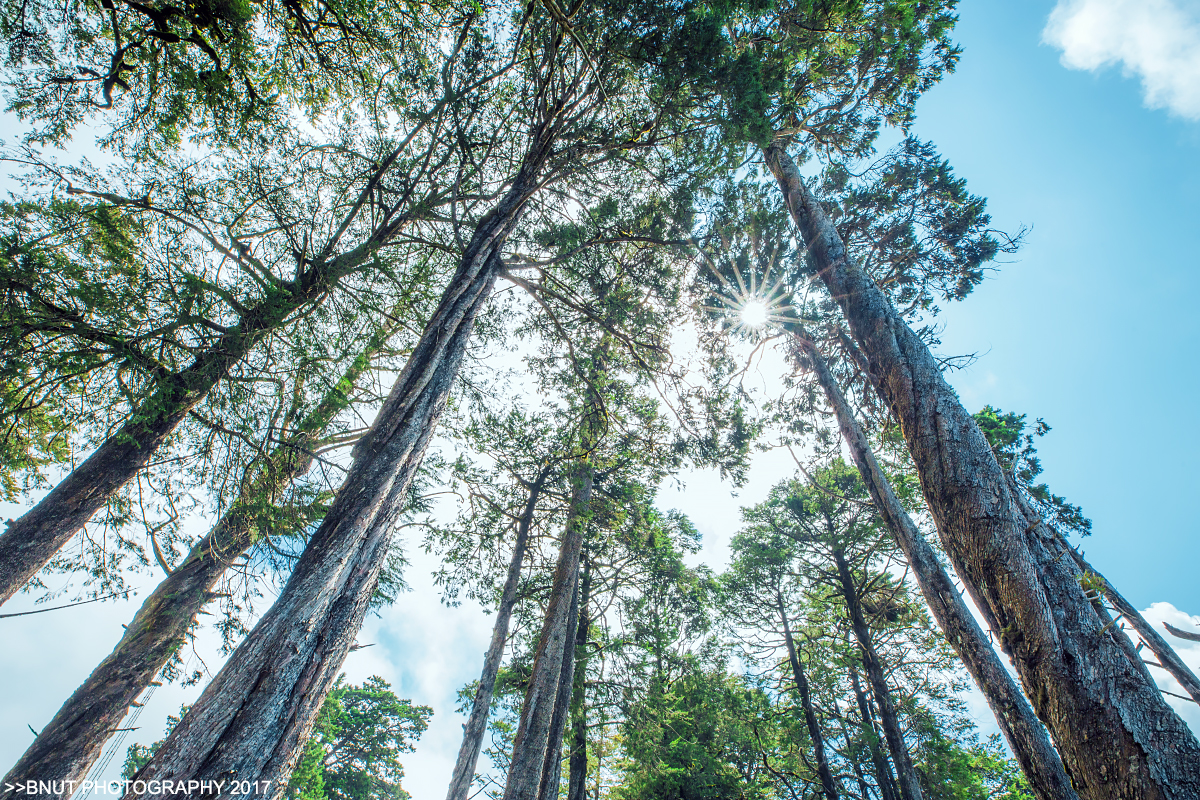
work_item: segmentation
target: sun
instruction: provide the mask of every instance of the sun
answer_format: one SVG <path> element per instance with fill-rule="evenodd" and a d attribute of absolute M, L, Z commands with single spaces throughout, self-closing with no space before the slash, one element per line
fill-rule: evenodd
<path fill-rule="evenodd" d="M 741 306 L 740 313 L 740 322 L 750 328 L 759 328 L 763 326 L 768 322 L 770 315 L 770 310 L 764 301 L 756 298 L 748 300 Z"/>

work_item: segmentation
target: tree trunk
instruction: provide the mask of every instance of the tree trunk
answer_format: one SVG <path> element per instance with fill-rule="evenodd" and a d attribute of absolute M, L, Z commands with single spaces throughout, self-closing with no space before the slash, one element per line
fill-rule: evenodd
<path fill-rule="evenodd" d="M 901 800 L 921 800 L 922 794 L 918 776 L 903 738 L 898 715 L 886 679 L 883 667 L 873 644 L 870 631 L 865 621 L 856 585 L 842 549 L 834 549 L 834 556 L 853 631 L 861 652 L 863 665 L 879 710 L 880 720 L 896 771 L 897 781 Z"/>
<path fill-rule="evenodd" d="M 861 727 L 869 749 L 876 774 L 881 800 L 898 800 L 898 790 L 890 764 L 880 746 L 880 739 L 874 724 L 873 717 L 866 694 L 860 684 L 856 667 L 851 664 L 849 672 L 852 686 L 862 722 Z"/>
<path fill-rule="evenodd" d="M 859 787 L 860 797 L 864 800 L 869 800 L 870 796 L 869 789 L 859 763 L 857 759 L 850 759 L 852 769 Z M 845 718 L 835 698 L 832 701 L 835 714 L 839 722 L 846 745 L 848 755 L 852 746 L 852 741 L 846 723 Z M 856 678 L 855 680 L 855 687 L 857 687 Z"/>
<path fill-rule="evenodd" d="M 842 241 L 782 147 L 775 143 L 764 152 L 819 275 L 843 313 L 868 362 L 870 378 L 900 424 L 946 552 L 1013 662 L 1039 717 L 1050 730 L 1080 796 L 1086 800 L 1181 800 L 1200 797 L 1200 743 L 1164 700 L 1140 661 L 1130 660 L 1126 647 L 1112 635 L 1076 580 L 1077 566 L 1052 556 L 1020 510 L 983 435 L 941 374 L 938 362 L 873 283 L 850 258 Z"/>
<path fill-rule="evenodd" d="M 796 339 L 810 364 L 837 418 L 840 430 L 873 501 L 913 569 L 927 603 L 944 634 L 966 666 L 994 712 L 999 725 L 1039 800 L 1076 800 L 1076 795 L 1060 759 L 1043 727 L 954 585 L 932 547 L 901 505 L 885 475 L 879 467 L 865 436 L 821 354 L 808 338 L 798 335 Z"/>
<path fill-rule="evenodd" d="M 1103 593 L 1117 610 L 1132 626 L 1146 645 L 1158 659 L 1161 666 L 1178 681 L 1196 703 L 1200 703 L 1200 681 L 1195 674 L 1179 657 L 1177 653 L 1129 601 L 1125 599 L 1105 577 L 1094 569 L 1078 551 L 1064 541 L 1060 545 L 1069 550 L 1072 558 L 1085 575 L 1089 575 L 1098 582 Z"/>
<path fill-rule="evenodd" d="M 82 781 L 132 704 L 185 641 L 187 633 L 202 607 L 212 598 L 211 590 L 231 563 L 254 543 L 259 535 L 254 510 L 264 499 L 272 503 L 281 491 L 307 472 L 313 461 L 312 448 L 335 415 L 348 406 L 351 391 L 397 326 L 390 322 L 370 337 L 365 349 L 298 427 L 296 432 L 266 457 L 247 465 L 237 501 L 205 537 L 197 542 L 183 561 L 156 587 L 140 608 L 117 645 L 67 701 L 5 778 L 5 785 L 34 780 L 51 782 Z M 0 788 L 0 798 L 7 800 L 13 794 Z"/>
<path fill-rule="evenodd" d="M 1010 472 L 1008 476 L 1009 485 L 1018 501 L 1027 520 L 1045 527 L 1047 536 L 1055 538 L 1057 550 L 1070 556 L 1080 571 L 1085 583 L 1089 583 L 1100 590 L 1122 617 L 1128 620 L 1143 641 L 1159 660 L 1159 665 L 1175 678 L 1194 700 L 1200 705 L 1200 681 L 1195 674 L 1179 657 L 1171 646 L 1127 599 L 1074 548 L 1070 546 L 1066 539 L 1048 526 L 1022 489 L 1018 487 Z"/>
<path fill-rule="evenodd" d="M 289 283 L 273 287 L 265 297 L 243 313 L 238 322 L 183 370 L 158 377 L 154 391 L 131 414 L 129 420 L 90 455 L 38 503 L 0 534 L 0 605 L 26 584 L 71 538 L 138 473 L 191 410 L 271 331 L 283 326 L 299 308 L 320 300 L 342 276 L 368 259 L 381 242 L 372 240 L 341 256 L 318 260 L 306 273 Z M 398 153 L 391 154 L 375 173 L 377 177 L 389 168 Z M 393 233 L 401 228 L 399 220 L 388 229 Z"/>
<path fill-rule="evenodd" d="M 573 661 L 573 647 L 567 646 L 574 632 L 572 616 L 578 614 L 577 589 L 581 554 L 594 477 L 592 466 L 585 455 L 578 461 L 572 481 L 573 491 L 548 605 L 513 747 L 513 752 L 503 800 L 540 800 L 542 789 L 549 778 L 547 764 L 558 764 L 562 731 L 565 726 L 565 708 L 569 701 L 569 687 L 559 688 L 563 682 L 570 683 L 571 672 L 565 661 Z M 557 742 L 551 742 L 556 710 L 561 710 Z M 591 434 L 586 432 L 581 436 L 584 454 L 590 452 Z"/>
<path fill-rule="evenodd" d="M 590 505 L 595 473 L 591 455 L 605 434 L 605 409 L 600 386 L 606 366 L 608 342 L 602 341 L 593 357 L 593 364 L 586 389 L 587 395 L 579 430 L 579 455 L 571 478 L 572 494 L 548 604 L 516 735 L 503 800 L 544 800 L 544 793 L 551 783 L 557 787 L 561 766 L 560 750 L 570 697 L 579 609 L 578 586 L 584 539 L 591 513 Z"/>
<path fill-rule="evenodd" d="M 467 800 L 481 750 L 488 719 L 495 682 L 502 659 L 512 613 L 516 600 L 518 586 L 531 526 L 537 503 L 551 468 L 548 463 L 533 482 L 526 505 L 519 523 L 513 552 L 498 608 L 491 641 L 486 656 L 479 684 L 477 688 L 447 795 L 447 800 Z"/>
<path fill-rule="evenodd" d="M 393 527 L 461 365 L 477 313 L 486 302 L 503 264 L 499 250 L 518 220 L 523 203 L 537 187 L 536 177 L 555 140 L 552 126 L 541 127 L 521 169 L 498 205 L 479 222 L 443 298 L 366 436 L 356 446 L 347 480 L 300 558 L 281 596 L 245 639 L 138 777 L 149 780 L 232 780 L 259 782 L 259 792 L 275 798 L 281 795 L 305 741 L 366 614 L 391 542 Z M 140 797 L 167 797 L 167 792 L 147 793 Z"/>
<path fill-rule="evenodd" d="M 838 800 L 839 794 L 838 787 L 829 766 L 822 732 L 818 722 L 812 702 L 809 687 L 792 633 L 786 609 L 781 594 L 777 595 L 778 607 L 781 617 L 788 655 L 797 692 L 800 698 L 805 720 L 812 742 L 823 792 L 828 800 Z"/>
<path fill-rule="evenodd" d="M 571 711 L 573 732 L 569 758 L 569 770 L 567 800 L 586 800 L 586 782 L 588 762 L 587 743 L 587 704 L 586 692 L 587 648 L 590 625 L 588 610 L 591 597 L 591 560 L 584 563 L 580 594 L 580 617 L 575 640 L 575 666 L 573 680 Z"/>
<path fill-rule="evenodd" d="M 561 786 L 562 748 L 570 710 L 573 690 L 574 659 L 575 653 L 574 636 L 564 646 L 554 704 L 537 796 L 539 800 L 557 800 Z M 575 587 L 572 592 L 572 602 L 566 628 L 568 633 L 577 630 L 580 608 L 580 578 L 577 574 Z"/>

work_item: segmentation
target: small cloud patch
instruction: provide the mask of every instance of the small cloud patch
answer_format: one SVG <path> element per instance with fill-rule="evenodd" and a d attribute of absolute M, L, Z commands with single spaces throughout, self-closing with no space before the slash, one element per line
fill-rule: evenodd
<path fill-rule="evenodd" d="M 1043 41 L 1062 51 L 1061 62 L 1068 68 L 1093 71 L 1119 63 L 1127 74 L 1140 77 L 1146 106 L 1160 108 L 1186 119 L 1200 121 L 1200 0 L 1058 0 L 1043 32 Z"/>

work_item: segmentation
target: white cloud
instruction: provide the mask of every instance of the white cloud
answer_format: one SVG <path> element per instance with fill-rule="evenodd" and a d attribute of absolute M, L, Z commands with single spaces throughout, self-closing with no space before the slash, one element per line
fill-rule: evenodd
<path fill-rule="evenodd" d="M 1163 629 L 1163 622 L 1169 623 L 1175 627 L 1189 632 L 1200 631 L 1200 616 L 1192 616 L 1167 602 L 1156 602 L 1142 612 L 1143 617 L 1161 633 L 1184 662 L 1195 672 L 1200 674 L 1200 644 L 1171 636 Z M 1150 670 L 1160 688 L 1172 693 L 1163 697 L 1191 727 L 1193 731 L 1200 733 L 1200 706 L 1178 695 L 1186 695 L 1182 686 L 1170 675 L 1157 667 Z"/>
<path fill-rule="evenodd" d="M 1141 78 L 1146 105 L 1153 108 L 1162 108 L 1187 119 L 1200 120 L 1200 0 L 1058 0 L 1043 32 L 1043 41 L 1062 50 L 1061 62 L 1070 69 L 1095 70 L 1119 63 L 1126 73 Z"/>

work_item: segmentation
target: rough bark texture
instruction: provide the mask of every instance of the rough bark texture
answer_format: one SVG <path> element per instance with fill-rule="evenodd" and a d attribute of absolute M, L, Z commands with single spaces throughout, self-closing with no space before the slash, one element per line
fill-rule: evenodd
<path fill-rule="evenodd" d="M 578 593 L 581 561 L 586 530 L 590 520 L 590 505 L 595 477 L 591 456 L 604 434 L 605 406 L 600 389 L 607 357 L 607 342 L 602 341 L 595 354 L 579 431 L 579 453 L 571 478 L 572 492 L 550 596 L 513 746 L 513 752 L 503 800 L 543 800 L 547 797 L 556 797 L 561 767 L 560 751 L 569 709 L 579 611 Z"/>
<path fill-rule="evenodd" d="M 868 441 L 824 359 L 809 339 L 798 335 L 798 341 L 838 421 L 839 428 L 873 502 L 907 558 L 929 607 L 944 634 L 969 671 L 991 707 L 999 725 L 1039 800 L 1076 800 L 1076 795 L 1060 759 L 1045 730 L 946 572 L 932 547 L 900 503 L 875 458 Z"/>
<path fill-rule="evenodd" d="M 557 800 L 561 786 L 562 746 L 568 722 L 572 695 L 575 658 L 574 635 L 564 647 L 553 711 L 550 725 L 537 796 L 539 800 Z M 578 620 L 580 613 L 580 587 L 581 579 L 577 577 L 569 616 L 567 622 L 568 635 L 577 630 Z"/>
<path fill-rule="evenodd" d="M 880 720 L 896 771 L 897 782 L 901 800 L 921 800 L 922 796 L 919 779 L 903 737 L 899 719 L 882 664 L 874 647 L 870 632 L 863 614 L 856 584 L 843 552 L 839 548 L 834 553 L 843 595 L 847 606 L 853 631 L 861 653 L 863 665 L 879 710 Z"/>
<path fill-rule="evenodd" d="M 881 800 L 898 800 L 899 793 L 890 764 L 880 745 L 880 740 L 866 694 L 860 684 L 856 667 L 850 666 L 851 684 L 859 710 L 862 731 L 867 743 L 875 772 Z"/>
<path fill-rule="evenodd" d="M 851 260 L 839 235 L 779 144 L 766 148 L 765 159 L 775 176 L 819 276 L 841 308 L 869 366 L 869 376 L 899 422 L 946 552 L 1013 663 L 1039 717 L 1051 732 L 1078 794 L 1086 800 L 1182 800 L 1200 797 L 1200 743 L 1161 696 L 1139 659 L 1131 659 L 1122 632 L 1108 629 L 1077 581 L 1079 570 L 1072 560 L 1054 557 L 1044 536 L 1024 517 L 982 433 L 945 380 L 927 346 L 906 324 L 885 296 Z"/>
<path fill-rule="evenodd" d="M 507 638 L 512 612 L 516 602 L 518 586 L 531 526 L 537 503 L 550 470 L 547 465 L 532 483 L 526 505 L 519 523 L 513 552 L 498 608 L 492 636 L 468 721 L 464 727 L 464 734 L 447 794 L 447 800 L 467 800 L 485 735 L 492 697 Z"/>
<path fill-rule="evenodd" d="M 1063 540 L 1061 547 L 1067 549 L 1080 570 L 1094 582 L 1098 582 L 1101 590 L 1121 616 L 1128 621 L 1146 645 L 1158 659 L 1160 665 L 1178 681 L 1195 702 L 1200 703 L 1200 681 L 1192 670 L 1180 658 L 1174 649 L 1154 628 L 1129 601 L 1125 599 L 1109 581 L 1101 574 L 1076 550 Z"/>
<path fill-rule="evenodd" d="M 156 389 L 132 413 L 130 419 L 91 454 L 35 506 L 11 524 L 0 537 L 0 605 L 22 587 L 105 505 L 139 472 L 180 423 L 220 380 L 270 332 L 281 327 L 296 311 L 322 298 L 346 272 L 364 262 L 381 242 L 372 240 L 340 257 L 321 259 L 293 281 L 275 287 L 260 301 L 246 310 L 235 325 L 183 370 L 157 377 Z M 379 175 L 394 162 L 395 153 L 380 168 Z M 387 231 L 398 230 L 402 222 L 396 221 Z"/>
<path fill-rule="evenodd" d="M 781 617 L 787 651 L 796 689 L 800 699 L 806 723 L 812 743 L 822 790 L 827 800 L 838 800 L 839 794 L 838 786 L 830 769 L 824 742 L 824 737 L 815 714 L 808 683 L 791 630 L 786 609 L 781 594 L 778 598 L 778 606 Z"/>
<path fill-rule="evenodd" d="M 477 313 L 489 297 L 502 265 L 499 249 L 518 220 L 523 202 L 536 186 L 536 178 L 554 139 L 547 127 L 535 139 L 522 168 L 497 206 L 479 222 L 448 288 L 367 435 L 356 445 L 348 477 L 321 525 L 308 544 L 282 593 L 138 776 L 145 779 L 271 781 L 266 796 L 280 796 L 317 716 L 364 618 L 390 544 L 393 527 L 462 362 Z"/>
<path fill-rule="evenodd" d="M 573 660 L 573 641 L 572 612 L 578 615 L 577 592 L 580 561 L 594 477 L 592 466 L 585 458 L 580 458 L 574 475 L 571 501 L 544 621 L 513 747 L 513 754 L 503 800 L 539 800 L 542 787 L 547 780 L 547 763 L 557 764 L 562 731 L 565 726 L 565 706 L 569 701 L 570 672 L 564 660 Z M 557 742 L 550 746 L 556 709 L 562 709 Z M 560 685 L 566 680 L 567 701 L 560 703 Z M 584 452 L 590 451 L 590 446 L 584 446 Z"/>
<path fill-rule="evenodd" d="M 238 500 L 204 538 L 197 542 L 182 562 L 156 588 L 140 608 L 117 645 L 66 702 L 4 779 L 9 785 L 32 780 L 81 782 L 100 754 L 111 732 L 118 727 L 131 705 L 186 640 L 186 634 L 203 606 L 212 598 L 211 590 L 231 563 L 253 544 L 259 532 L 252 508 L 265 498 L 268 502 L 309 469 L 313 461 L 312 448 L 334 416 L 348 405 L 350 392 L 396 325 L 390 324 L 378 331 L 336 384 L 298 425 L 296 433 L 266 457 L 248 465 Z M 0 787 L 0 798 L 7 800 L 14 794 Z"/>
<path fill-rule="evenodd" d="M 580 590 L 580 616 L 575 639 L 575 661 L 571 705 L 572 738 L 569 756 L 569 770 L 567 800 L 586 800 L 586 782 L 588 761 L 587 746 L 587 714 L 586 689 L 587 649 L 590 621 L 588 610 L 591 597 L 591 561 L 585 561 Z"/>

